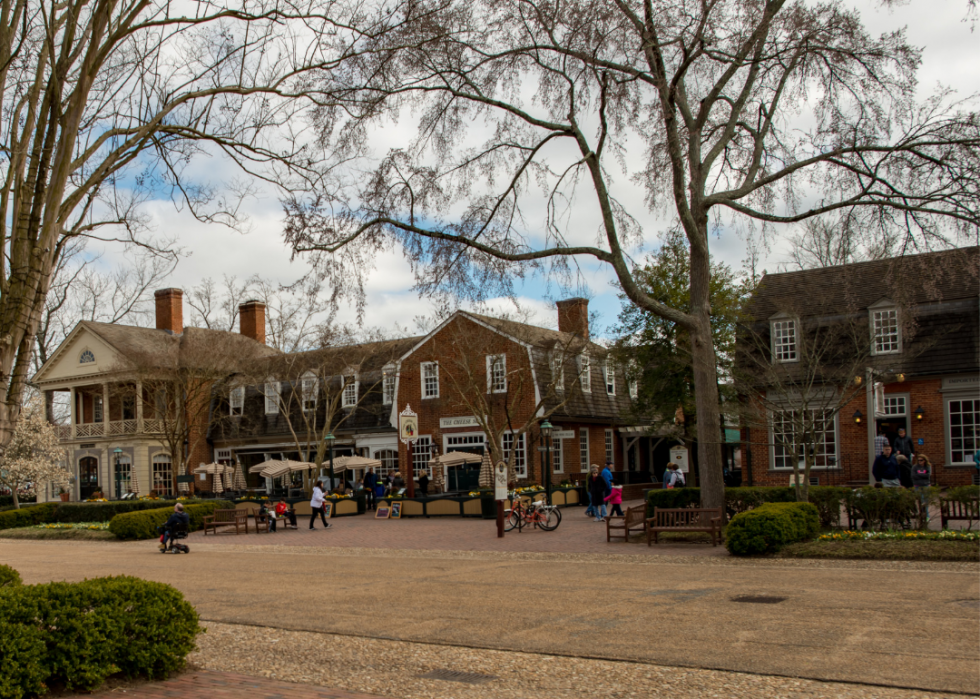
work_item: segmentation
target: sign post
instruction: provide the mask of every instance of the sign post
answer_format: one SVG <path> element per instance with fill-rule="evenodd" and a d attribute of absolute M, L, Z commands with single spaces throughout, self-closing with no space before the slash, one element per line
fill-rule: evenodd
<path fill-rule="evenodd" d="M 401 441 L 408 446 L 408 461 L 407 494 L 409 498 L 414 498 L 414 453 L 413 446 L 418 437 L 418 416 L 415 412 L 411 410 L 410 405 L 406 405 L 406 409 L 399 413 L 399 436 Z"/>
<path fill-rule="evenodd" d="M 507 467 L 503 462 L 499 462 L 496 467 L 494 473 L 494 489 L 497 512 L 497 538 L 503 538 L 504 534 L 504 502 L 507 497 Z"/>

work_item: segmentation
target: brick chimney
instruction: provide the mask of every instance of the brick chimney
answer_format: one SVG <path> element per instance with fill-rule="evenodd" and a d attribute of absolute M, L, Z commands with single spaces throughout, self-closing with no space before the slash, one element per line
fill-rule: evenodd
<path fill-rule="evenodd" d="M 558 325 L 560 331 L 575 334 L 588 340 L 589 333 L 588 300 L 584 298 L 572 298 L 557 302 L 558 312 Z"/>
<path fill-rule="evenodd" d="M 240 322 L 240 334 L 251 338 L 265 345 L 266 337 L 266 305 L 260 301 L 254 300 L 249 300 L 239 306 Z"/>
<path fill-rule="evenodd" d="M 178 288 L 159 289 L 155 293 L 155 306 L 156 328 L 177 335 L 183 333 L 182 304 L 183 291 Z"/>

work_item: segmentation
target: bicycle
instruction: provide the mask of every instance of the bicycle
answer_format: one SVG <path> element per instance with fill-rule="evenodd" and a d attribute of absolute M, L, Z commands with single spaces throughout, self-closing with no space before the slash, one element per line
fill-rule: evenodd
<path fill-rule="evenodd" d="M 512 507 L 504 512 L 507 516 L 504 528 L 505 531 L 510 531 L 516 528 L 521 529 L 526 525 L 532 525 L 546 531 L 554 531 L 559 525 L 561 521 L 561 512 L 556 506 L 546 504 L 542 502 L 530 502 L 526 505 L 515 493 L 511 493 Z"/>

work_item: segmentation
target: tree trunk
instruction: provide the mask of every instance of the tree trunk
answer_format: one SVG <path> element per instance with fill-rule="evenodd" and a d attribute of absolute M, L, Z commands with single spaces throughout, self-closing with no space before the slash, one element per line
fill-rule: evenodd
<path fill-rule="evenodd" d="M 20 509 L 20 504 L 19 499 L 17 493 L 17 489 L 15 485 L 11 490 L 12 494 L 14 509 Z"/>

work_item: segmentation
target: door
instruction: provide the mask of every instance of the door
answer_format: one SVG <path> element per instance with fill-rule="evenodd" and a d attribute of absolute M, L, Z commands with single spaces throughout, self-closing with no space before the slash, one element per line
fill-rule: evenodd
<path fill-rule="evenodd" d="M 85 500 L 91 497 L 94 493 L 99 492 L 99 461 L 97 457 L 88 456 L 80 459 L 79 464 L 79 487 L 80 499 Z"/>

